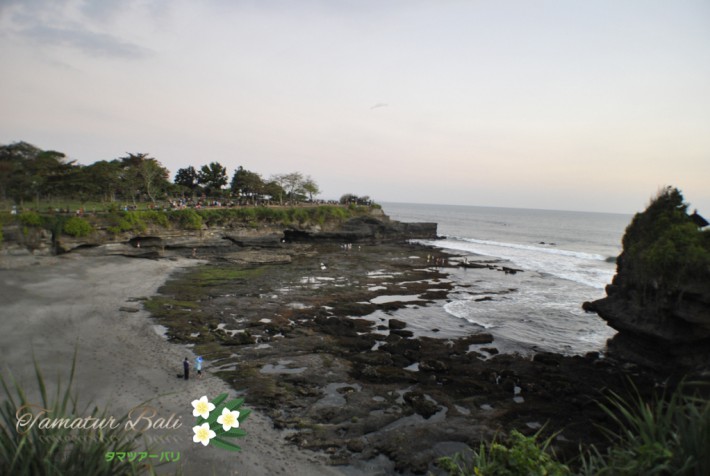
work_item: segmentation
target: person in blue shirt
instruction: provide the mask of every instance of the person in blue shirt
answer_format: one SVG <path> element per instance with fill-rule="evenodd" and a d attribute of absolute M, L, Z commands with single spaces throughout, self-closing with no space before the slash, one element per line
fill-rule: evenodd
<path fill-rule="evenodd" d="M 199 355 L 196 359 L 196 361 L 195 368 L 197 372 L 198 378 L 202 378 L 202 366 L 203 358 L 200 356 Z"/>

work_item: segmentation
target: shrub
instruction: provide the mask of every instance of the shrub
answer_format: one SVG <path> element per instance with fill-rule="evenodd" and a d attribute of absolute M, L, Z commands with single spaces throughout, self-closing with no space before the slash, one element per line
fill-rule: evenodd
<path fill-rule="evenodd" d="M 555 460 L 547 450 L 552 439 L 555 435 L 549 437 L 541 443 L 537 441 L 540 432 L 528 438 L 514 429 L 510 434 L 509 440 L 506 444 L 495 442 L 488 444 L 482 443 L 478 451 L 474 451 L 469 462 L 459 455 L 439 459 L 438 464 L 451 476 L 493 476 L 504 475 L 515 476 L 519 475 L 540 476 L 562 476 L 572 474 L 567 466 Z"/>
<path fill-rule="evenodd" d="M 339 221 L 343 221 L 351 216 L 350 210 L 339 206 L 321 206 L 316 209 L 316 218 L 317 222 L 321 225 L 327 221 L 333 219 Z"/>
<path fill-rule="evenodd" d="M 112 213 L 107 217 L 110 224 L 107 228 L 108 231 L 115 234 L 126 232 L 141 233 L 145 231 L 147 227 L 146 223 L 142 220 L 140 215 L 136 212 L 128 211 L 118 211 L 120 212 Z"/>
<path fill-rule="evenodd" d="M 147 210 L 143 211 L 136 211 L 130 212 L 134 217 L 145 225 L 147 223 L 151 223 L 165 228 L 169 227 L 169 220 L 166 212 L 155 210 Z"/>
<path fill-rule="evenodd" d="M 285 209 L 281 208 L 275 208 L 259 207 L 254 210 L 257 220 L 273 223 L 280 223 L 285 224 L 289 223 L 289 214 Z"/>
<path fill-rule="evenodd" d="M 69 236 L 78 237 L 82 237 L 87 236 L 92 233 L 93 229 L 92 225 L 84 219 L 79 217 L 69 217 L 63 225 L 63 232 Z"/>
<path fill-rule="evenodd" d="M 298 207 L 299 208 L 290 208 L 288 211 L 288 216 L 289 222 L 295 222 L 301 224 L 308 222 L 309 218 L 309 213 L 307 209 Z"/>
<path fill-rule="evenodd" d="M 178 224 L 179 227 L 192 230 L 200 230 L 202 227 L 203 221 L 201 216 L 195 210 L 189 209 L 182 210 L 178 210 L 171 212 L 170 217 L 171 221 Z"/>
<path fill-rule="evenodd" d="M 586 475 L 632 475 L 645 474 L 706 475 L 710 473 L 710 401 L 696 390 L 692 391 L 689 384 L 682 384 L 669 396 L 661 395 L 648 404 L 634 388 L 632 397 L 624 398 L 614 393 L 601 406 L 618 426 L 617 430 L 603 429 L 613 445 L 603 454 L 593 448 L 583 459 L 582 473 Z"/>
<path fill-rule="evenodd" d="M 42 217 L 37 212 L 31 211 L 25 211 L 17 215 L 18 219 L 23 225 L 27 226 L 31 226 L 38 227 L 42 226 Z"/>

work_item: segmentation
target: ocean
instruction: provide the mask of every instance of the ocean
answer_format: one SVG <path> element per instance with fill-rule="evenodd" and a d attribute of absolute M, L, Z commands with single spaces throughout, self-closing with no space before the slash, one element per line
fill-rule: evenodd
<path fill-rule="evenodd" d="M 597 315 L 584 312 L 581 307 L 583 302 L 605 297 L 604 287 L 610 283 L 615 272 L 614 258 L 621 252 L 621 238 L 632 217 L 628 215 L 599 213 L 465 206 L 383 203 L 383 211 L 393 219 L 404 222 L 436 222 L 441 240 L 419 240 L 419 242 L 460 256 L 470 261 L 493 262 L 497 265 L 522 270 L 514 275 L 498 271 L 455 268 L 450 277 L 456 288 L 443 305 L 445 328 L 458 320 L 494 335 L 496 346 L 503 352 L 551 351 L 567 354 L 582 354 L 592 351 L 603 351 L 606 341 L 616 333 Z"/>

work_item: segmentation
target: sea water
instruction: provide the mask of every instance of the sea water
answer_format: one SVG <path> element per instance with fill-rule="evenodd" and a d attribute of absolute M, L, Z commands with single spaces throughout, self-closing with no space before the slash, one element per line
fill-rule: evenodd
<path fill-rule="evenodd" d="M 393 219 L 405 222 L 436 222 L 441 239 L 419 241 L 472 261 L 491 261 L 498 265 L 521 270 L 513 275 L 491 270 L 465 270 L 457 267 L 450 275 L 456 287 L 443 307 L 448 319 L 462 321 L 493 334 L 497 345 L 505 351 L 519 351 L 542 350 L 574 354 L 603 350 L 606 342 L 615 332 L 597 315 L 584 312 L 581 307 L 583 302 L 604 297 L 604 287 L 612 280 L 616 266 L 614 260 L 621 251 L 621 237 L 632 216 L 616 214 L 486 207 L 384 203 L 383 210 Z"/>

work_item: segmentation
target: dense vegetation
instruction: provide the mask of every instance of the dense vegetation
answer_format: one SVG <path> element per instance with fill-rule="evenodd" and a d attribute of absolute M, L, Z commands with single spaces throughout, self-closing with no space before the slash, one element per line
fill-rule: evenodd
<path fill-rule="evenodd" d="M 561 462 L 551 450 L 555 434 L 540 442 L 538 433 L 527 437 L 514 430 L 505 441 L 480 444 L 480 448 L 468 455 L 457 455 L 439 460 L 439 466 L 451 476 L 563 476 L 575 474 L 586 476 L 600 476 L 677 475 L 702 476 L 710 474 L 710 402 L 707 398 L 707 388 L 683 383 L 671 395 L 663 395 L 647 402 L 636 391 L 626 397 L 610 394 L 607 401 L 599 404 L 614 422 L 613 426 L 601 429 L 608 435 L 610 446 L 603 452 L 594 447 L 581 451 L 578 457 L 570 462 Z"/>
<path fill-rule="evenodd" d="M 644 212 L 636 214 L 627 229 L 623 238 L 623 253 L 622 260 L 634 283 L 642 289 L 666 292 L 678 289 L 695 282 L 710 282 L 710 233 L 701 229 L 688 213 L 688 207 L 679 189 L 668 187 L 660 191 Z"/>
<path fill-rule="evenodd" d="M 104 229 L 115 236 L 124 233 L 141 234 L 152 228 L 191 230 L 199 230 L 205 227 L 222 226 L 230 224 L 240 224 L 252 227 L 257 227 L 265 224 L 290 226 L 295 225 L 322 225 L 327 222 L 341 222 L 353 217 L 368 213 L 369 207 L 352 204 L 348 206 L 330 205 L 322 205 L 307 207 L 294 206 L 274 207 L 257 206 L 192 209 L 194 208 L 160 210 L 152 209 L 126 211 L 118 209 L 81 215 L 58 213 L 43 213 L 27 210 L 15 215 L 6 212 L 0 214 L 0 232 L 3 224 L 9 225 L 14 224 L 21 226 L 25 235 L 34 229 L 46 229 L 56 237 L 62 234 L 78 238 L 88 236 L 98 229 Z M 3 237 L 0 233 L 0 244 Z"/>
<path fill-rule="evenodd" d="M 129 153 L 125 156 L 108 161 L 101 160 L 88 165 L 80 165 L 68 160 L 64 153 L 51 150 L 42 150 L 23 141 L 0 147 L 0 203 L 10 201 L 21 207 L 28 203 L 37 208 L 43 203 L 73 200 L 83 205 L 89 202 L 136 204 L 146 202 L 164 201 L 175 204 L 179 200 L 181 205 L 208 205 L 228 201 L 239 205 L 271 203 L 292 205 L 303 202 L 313 202 L 320 192 L 319 186 L 312 178 L 299 172 L 272 175 L 267 181 L 257 173 L 238 167 L 229 182 L 227 169 L 219 162 L 213 161 L 198 168 L 191 166 L 177 170 L 173 182 L 169 180 L 170 172 L 156 159 L 145 153 Z M 367 204 L 369 198 L 346 194 L 341 197 L 341 203 Z"/>

